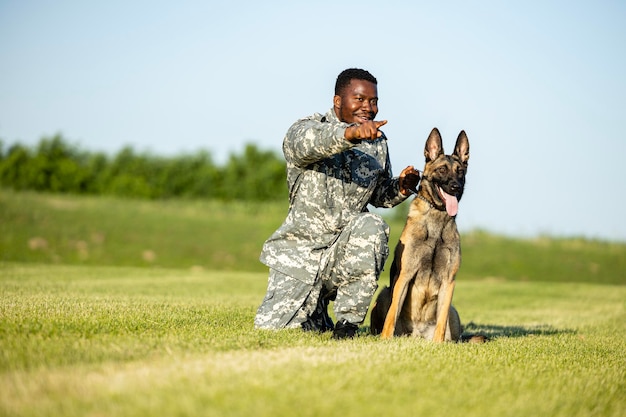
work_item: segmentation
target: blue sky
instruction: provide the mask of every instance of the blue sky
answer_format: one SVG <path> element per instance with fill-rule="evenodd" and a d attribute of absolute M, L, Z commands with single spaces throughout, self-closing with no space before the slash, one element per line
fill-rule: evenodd
<path fill-rule="evenodd" d="M 331 108 L 335 77 L 346 67 L 362 67 L 373 73 L 379 80 L 379 119 L 385 119 L 393 168 L 396 173 L 409 164 L 423 168 L 423 145 L 432 127 L 440 128 L 449 153 L 460 130 L 465 129 L 470 140 L 471 154 L 467 188 L 456 220 L 462 230 L 482 229 L 514 236 L 576 236 L 626 241 L 626 222 L 623 218 L 626 145 L 626 25 L 626 3 L 619 1 L 526 1 L 522 2 L 414 1 L 232 1 L 222 2 L 190 1 L 0 1 L 0 137 L 7 143 L 37 144 L 42 137 L 59 133 L 82 149 L 114 153 L 127 144 L 137 150 L 167 155 L 209 150 L 218 163 L 250 142 L 279 152 L 284 133 L 295 119 Z"/>

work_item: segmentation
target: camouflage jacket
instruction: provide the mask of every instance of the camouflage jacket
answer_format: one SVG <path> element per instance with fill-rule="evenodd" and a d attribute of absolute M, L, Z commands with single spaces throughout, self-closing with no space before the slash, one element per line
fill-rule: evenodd
<path fill-rule="evenodd" d="M 393 207 L 407 198 L 399 192 L 399 179 L 392 176 L 387 144 L 385 136 L 373 141 L 365 140 L 355 144 L 344 138 L 344 132 L 349 125 L 340 121 L 332 109 L 323 116 L 317 113 L 309 117 L 299 120 L 290 127 L 283 142 L 283 150 L 287 164 L 287 177 L 290 199 L 288 215 L 283 223 L 264 244 L 260 260 L 269 267 L 309 284 L 313 283 L 317 275 L 324 250 L 331 246 L 347 223 L 358 214 L 367 210 L 368 204 L 378 207 Z"/>

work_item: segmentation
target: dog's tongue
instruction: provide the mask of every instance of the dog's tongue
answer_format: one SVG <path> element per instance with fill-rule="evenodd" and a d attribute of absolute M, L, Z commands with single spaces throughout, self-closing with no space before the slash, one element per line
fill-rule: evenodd
<path fill-rule="evenodd" d="M 443 189 L 439 188 L 439 190 L 445 201 L 446 209 L 448 215 L 452 217 L 456 215 L 458 211 L 458 199 L 454 196 L 447 194 Z"/>

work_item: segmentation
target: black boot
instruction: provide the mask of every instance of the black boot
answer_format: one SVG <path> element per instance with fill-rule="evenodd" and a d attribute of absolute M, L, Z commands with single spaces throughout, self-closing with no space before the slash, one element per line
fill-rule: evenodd
<path fill-rule="evenodd" d="M 333 299 L 327 291 L 323 288 L 320 295 L 315 311 L 310 315 L 306 321 L 301 324 L 303 330 L 308 331 L 318 331 L 320 333 L 333 330 L 334 326 L 333 322 L 328 313 L 328 308 L 329 302 Z"/>
<path fill-rule="evenodd" d="M 356 334 L 358 329 L 357 325 L 349 322 L 343 319 L 336 323 L 333 333 L 332 339 L 338 339 L 354 338 Z"/>

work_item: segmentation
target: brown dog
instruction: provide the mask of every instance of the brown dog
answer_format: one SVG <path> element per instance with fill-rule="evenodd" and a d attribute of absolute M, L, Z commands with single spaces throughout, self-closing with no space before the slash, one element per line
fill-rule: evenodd
<path fill-rule="evenodd" d="M 457 272 L 461 262 L 460 238 L 455 221 L 459 201 L 463 193 L 469 156 L 469 142 L 464 130 L 459 133 L 453 155 L 445 155 L 439 130 L 434 128 L 427 139 L 424 152 L 426 163 L 416 198 L 412 201 L 406 223 L 397 246 L 391 268 L 390 285 L 381 291 L 371 312 L 371 332 L 390 339 L 393 335 L 411 335 L 435 341 L 453 340 L 458 341 L 461 335 L 461 325 L 458 313 L 451 304 Z"/>

